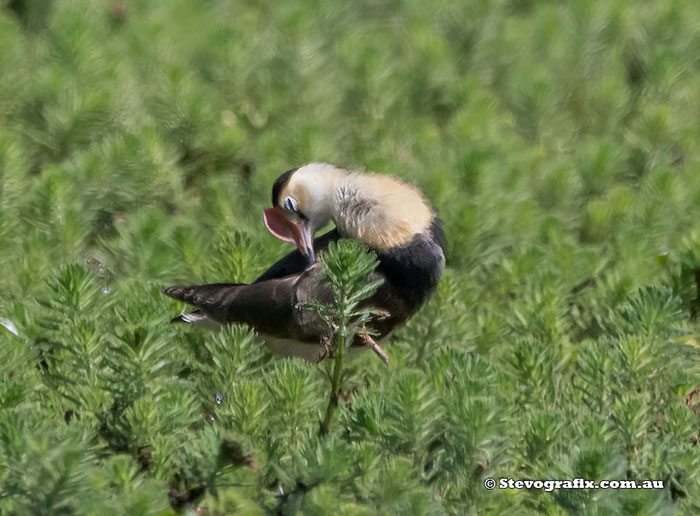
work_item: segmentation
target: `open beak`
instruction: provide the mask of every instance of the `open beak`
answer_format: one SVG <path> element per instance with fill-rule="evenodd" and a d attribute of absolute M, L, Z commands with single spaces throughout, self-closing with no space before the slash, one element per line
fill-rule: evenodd
<path fill-rule="evenodd" d="M 264 223 L 268 230 L 276 237 L 285 241 L 294 243 L 302 254 L 303 254 L 311 264 L 315 259 L 315 255 L 313 247 L 313 232 L 307 221 L 278 207 L 270 208 L 264 210 Z"/>

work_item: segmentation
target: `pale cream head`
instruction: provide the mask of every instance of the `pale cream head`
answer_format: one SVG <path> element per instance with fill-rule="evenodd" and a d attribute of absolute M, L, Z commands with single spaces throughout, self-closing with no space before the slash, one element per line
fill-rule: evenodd
<path fill-rule="evenodd" d="M 347 171 L 329 164 L 319 163 L 310 163 L 299 168 L 291 175 L 286 185 L 282 188 L 279 198 L 280 205 L 284 206 L 287 199 L 296 206 L 296 210 L 307 218 L 311 227 L 316 230 L 328 223 L 333 218 L 332 205 L 333 193 L 341 177 L 347 175 Z"/>
<path fill-rule="evenodd" d="M 296 213 L 305 218 L 312 233 L 332 220 L 342 235 L 359 240 L 378 250 L 385 250 L 408 243 L 416 234 L 428 231 L 434 217 L 434 213 L 419 190 L 413 186 L 393 176 L 370 173 L 354 172 L 323 163 L 310 163 L 292 172 L 281 187 L 275 201 L 283 209 Z"/>

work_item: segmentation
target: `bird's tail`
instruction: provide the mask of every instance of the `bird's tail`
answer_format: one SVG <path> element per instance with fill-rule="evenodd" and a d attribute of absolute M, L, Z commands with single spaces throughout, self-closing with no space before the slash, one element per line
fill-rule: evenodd
<path fill-rule="evenodd" d="M 186 312 L 172 319 L 172 323 L 191 323 L 211 329 L 219 329 L 218 321 L 227 320 L 228 313 L 227 308 L 229 302 L 234 299 L 239 289 L 244 284 L 222 283 L 204 285 L 190 286 L 172 286 L 161 290 L 164 294 L 177 300 L 196 306 L 198 309 L 192 312 Z"/>
<path fill-rule="evenodd" d="M 177 300 L 185 302 L 197 306 L 209 304 L 216 301 L 216 298 L 220 298 L 224 294 L 230 292 L 232 288 L 242 285 L 237 283 L 217 283 L 212 284 L 193 286 L 173 286 L 162 289 L 162 292 L 166 295 Z"/>
<path fill-rule="evenodd" d="M 224 283 L 190 286 L 174 286 L 163 289 L 164 294 L 175 299 L 193 305 L 209 318 L 220 323 L 246 323 L 255 328 L 278 331 L 292 320 L 294 307 L 293 284 L 290 280 L 273 280 L 252 284 L 240 284 Z M 180 317 L 181 322 L 194 322 L 186 319 L 197 316 Z"/>

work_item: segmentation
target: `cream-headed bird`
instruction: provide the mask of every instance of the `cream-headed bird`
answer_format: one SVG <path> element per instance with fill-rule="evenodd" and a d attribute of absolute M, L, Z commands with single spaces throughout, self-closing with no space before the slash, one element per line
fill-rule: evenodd
<path fill-rule="evenodd" d="M 327 247 L 330 242 L 343 238 L 362 241 L 377 254 L 379 264 L 374 274 L 384 279 L 383 286 L 364 303 L 389 314 L 388 318 L 372 322 L 378 342 L 384 340 L 399 326 L 406 322 L 433 293 L 445 266 L 445 239 L 440 220 L 417 188 L 393 176 L 352 171 L 326 164 L 312 163 L 282 173 L 272 187 L 272 207 L 264 210 L 264 224 L 275 237 L 297 244 L 297 249 L 278 261 L 251 284 L 222 283 L 194 286 L 173 286 L 162 290 L 166 295 L 195 306 L 198 310 L 175 317 L 172 322 L 189 322 L 211 327 L 229 323 L 246 323 L 254 328 L 272 351 L 283 356 L 297 356 L 316 362 L 326 356 L 323 331 L 308 311 L 299 310 L 298 305 L 316 300 L 328 304 L 333 298 L 328 286 L 320 282 L 322 271 L 320 262 L 315 259 L 317 252 Z M 358 335 L 353 343 L 355 349 L 372 348 L 386 361 L 386 356 L 369 335 Z M 315 232 L 331 221 L 336 225 L 334 229 L 315 239 Z"/>

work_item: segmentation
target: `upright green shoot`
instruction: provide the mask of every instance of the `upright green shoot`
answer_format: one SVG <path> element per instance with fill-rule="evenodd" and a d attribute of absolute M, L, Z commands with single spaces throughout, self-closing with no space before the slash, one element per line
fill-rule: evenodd
<path fill-rule="evenodd" d="M 300 307 L 316 311 L 324 322 L 328 330 L 326 334 L 328 351 L 333 359 L 332 371 L 329 375 L 330 381 L 329 403 L 320 426 L 320 436 L 328 433 L 333 413 L 338 403 L 338 398 L 342 388 L 342 370 L 344 357 L 357 334 L 369 335 L 371 331 L 365 325 L 383 314 L 369 307 L 363 306 L 362 302 L 374 294 L 383 282 L 372 274 L 378 264 L 376 256 L 356 241 L 342 240 L 336 244 L 331 243 L 326 253 L 322 253 L 320 257 L 323 267 L 323 282 L 329 286 L 333 293 L 333 302 L 327 305 L 316 302 Z"/>

